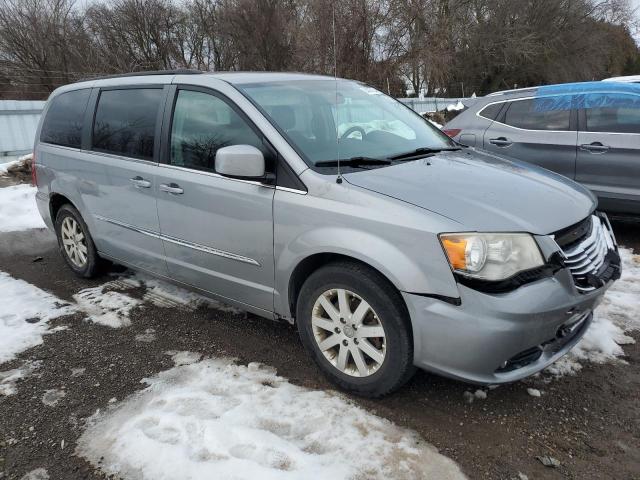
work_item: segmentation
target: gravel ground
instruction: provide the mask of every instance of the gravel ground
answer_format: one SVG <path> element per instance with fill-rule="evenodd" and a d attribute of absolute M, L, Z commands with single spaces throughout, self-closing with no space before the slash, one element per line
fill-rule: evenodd
<path fill-rule="evenodd" d="M 161 308 L 148 304 L 132 312 L 130 327 L 113 329 L 83 321 L 79 314 L 51 320 L 50 325 L 72 327 L 44 337 L 44 343 L 25 352 L 17 359 L 0 366 L 3 371 L 18 367 L 25 359 L 42 361 L 35 373 L 18 384 L 18 394 L 0 398 L 0 479 L 19 479 L 34 469 L 45 468 L 52 479 L 105 478 L 74 452 L 77 440 L 83 430 L 83 420 L 115 399 L 119 400 L 144 387 L 139 381 L 174 365 L 166 350 L 187 350 L 214 356 L 233 356 L 243 363 L 258 361 L 277 368 L 279 374 L 306 388 L 331 389 L 302 349 L 294 327 L 243 314 L 234 314 L 206 307 L 191 311 L 179 307 Z M 627 364 L 585 365 L 580 374 L 546 382 L 540 377 L 486 391 L 488 398 L 465 402 L 464 392 L 476 388 L 420 371 L 402 391 L 381 400 L 353 399 L 357 403 L 383 417 L 414 430 L 460 464 L 470 478 L 521 479 L 520 472 L 530 479 L 640 479 L 640 343 L 625 346 Z M 64 264 L 48 231 L 32 231 L 0 235 L 0 269 L 69 301 L 81 289 L 100 285 L 112 279 L 108 276 L 90 281 L 76 278 Z M 614 223 L 620 243 L 640 251 L 640 222 Z M 53 407 L 42 403 L 47 390 L 65 392 Z M 134 338 L 152 328 L 156 332 L 156 341 L 145 343 Z M 559 467 L 545 467 L 536 457 L 551 456 L 559 461 Z M 144 289 L 135 287 L 126 294 L 141 298 Z M 542 391 L 540 398 L 527 394 L 527 387 Z"/>

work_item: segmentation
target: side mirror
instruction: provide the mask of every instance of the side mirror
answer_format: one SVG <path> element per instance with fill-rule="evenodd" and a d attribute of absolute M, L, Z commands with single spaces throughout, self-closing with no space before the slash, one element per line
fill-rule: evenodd
<path fill-rule="evenodd" d="M 235 145 L 224 147 L 217 150 L 215 158 L 215 170 L 218 174 L 235 178 L 260 180 L 266 178 L 265 171 L 265 161 L 262 152 L 254 146 L 246 145 Z"/>

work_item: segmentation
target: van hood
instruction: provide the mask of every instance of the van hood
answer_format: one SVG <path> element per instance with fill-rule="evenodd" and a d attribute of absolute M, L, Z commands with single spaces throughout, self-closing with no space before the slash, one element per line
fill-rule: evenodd
<path fill-rule="evenodd" d="M 590 191 L 569 179 L 539 167 L 468 148 L 457 151 L 440 152 L 422 159 L 387 167 L 349 173 L 342 175 L 350 184 L 401 200 L 439 214 L 461 224 L 461 230 L 480 231 L 521 231 L 537 234 L 549 234 L 576 223 L 585 218 L 596 208 L 597 201 Z"/>

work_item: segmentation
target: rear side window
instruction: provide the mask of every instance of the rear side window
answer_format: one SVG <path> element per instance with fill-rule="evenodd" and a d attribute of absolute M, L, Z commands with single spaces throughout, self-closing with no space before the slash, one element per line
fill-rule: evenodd
<path fill-rule="evenodd" d="M 496 120 L 504 103 L 495 103 L 497 104 L 492 104 L 485 107 L 479 112 L 479 115 L 485 118 L 492 120 Z"/>
<path fill-rule="evenodd" d="M 519 128 L 534 130 L 569 130 L 571 109 L 555 109 L 543 108 L 547 105 L 543 102 L 536 102 L 532 99 L 511 102 L 505 115 L 505 124 Z"/>
<path fill-rule="evenodd" d="M 251 145 L 263 150 L 262 140 L 237 112 L 225 101 L 213 95 L 195 91 L 179 90 L 174 111 L 171 131 L 170 154 L 170 164 L 190 168 L 202 170 L 215 171 L 215 156 L 218 149 L 233 145 Z"/>
<path fill-rule="evenodd" d="M 163 94 L 163 89 L 137 88 L 135 89 L 109 90 L 101 92 L 97 106 L 93 128 L 92 149 L 103 152 L 149 160 L 153 159 L 155 132 L 159 109 Z"/>
<path fill-rule="evenodd" d="M 640 106 L 636 100 L 635 105 L 633 101 L 629 101 L 627 106 L 589 108 L 585 110 L 587 131 L 594 132 L 629 133 L 640 133 Z"/>
<path fill-rule="evenodd" d="M 43 124 L 41 132 L 40 141 L 47 143 L 76 148 L 80 148 L 81 144 L 82 128 L 85 110 L 90 94 L 90 89 L 83 89 L 64 93 L 55 97 L 47 111 Z"/>

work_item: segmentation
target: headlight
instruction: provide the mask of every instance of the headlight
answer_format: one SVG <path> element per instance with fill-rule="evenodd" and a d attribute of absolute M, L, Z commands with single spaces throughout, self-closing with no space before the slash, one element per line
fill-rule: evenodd
<path fill-rule="evenodd" d="M 519 233 L 453 233 L 451 234 L 441 234 L 440 239 L 449 262 L 454 271 L 465 276 L 490 281 L 498 281 L 506 279 L 522 271 L 542 266 L 545 262 L 537 244 L 531 235 Z"/>

